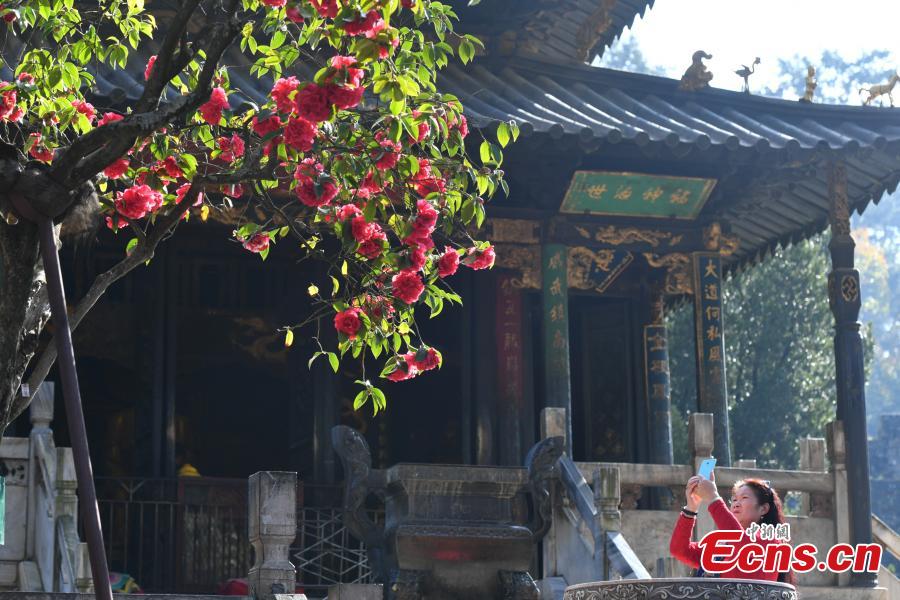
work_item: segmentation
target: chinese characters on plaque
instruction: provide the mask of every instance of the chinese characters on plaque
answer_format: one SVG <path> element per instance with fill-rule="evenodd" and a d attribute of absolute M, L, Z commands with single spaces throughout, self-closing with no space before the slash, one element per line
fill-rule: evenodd
<path fill-rule="evenodd" d="M 513 276 L 503 275 L 498 279 L 496 311 L 496 344 L 498 375 L 497 382 L 499 395 L 504 401 L 518 406 L 524 404 L 524 376 L 522 352 L 523 336 L 522 291 L 512 285 Z"/>
<path fill-rule="evenodd" d="M 556 244 L 545 245 L 542 254 L 542 273 L 544 344 L 545 364 L 547 369 L 546 378 L 549 405 L 556 406 L 551 402 L 567 402 L 569 395 L 569 373 L 568 288 L 568 250 L 564 245 Z"/>
<path fill-rule="evenodd" d="M 695 288 L 697 295 L 695 305 L 697 313 L 695 317 L 699 368 L 698 373 L 701 387 L 716 396 L 720 389 L 724 395 L 725 383 L 725 374 L 721 281 L 721 258 L 714 254 L 694 254 L 693 265 L 697 284 Z"/>

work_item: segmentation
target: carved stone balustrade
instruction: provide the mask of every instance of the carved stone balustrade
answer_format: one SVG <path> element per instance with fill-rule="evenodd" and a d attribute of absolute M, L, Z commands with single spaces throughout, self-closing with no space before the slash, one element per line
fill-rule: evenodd
<path fill-rule="evenodd" d="M 798 595 L 792 584 L 736 579 L 712 578 L 663 578 L 656 579 L 622 580 L 579 584 L 567 587 L 564 596 L 564 600 L 669 600 L 673 599 L 686 600 L 797 600 Z"/>

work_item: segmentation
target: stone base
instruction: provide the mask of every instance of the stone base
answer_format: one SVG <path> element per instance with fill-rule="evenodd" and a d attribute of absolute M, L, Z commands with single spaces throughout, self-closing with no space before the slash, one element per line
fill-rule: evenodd
<path fill-rule="evenodd" d="M 567 586 L 565 579 L 561 577 L 552 577 L 542 579 L 536 582 L 540 591 L 540 596 L 541 600 L 563 600 L 565 589 Z"/>
<path fill-rule="evenodd" d="M 339 584 L 329 588 L 327 600 L 383 600 L 384 594 L 382 584 Z"/>

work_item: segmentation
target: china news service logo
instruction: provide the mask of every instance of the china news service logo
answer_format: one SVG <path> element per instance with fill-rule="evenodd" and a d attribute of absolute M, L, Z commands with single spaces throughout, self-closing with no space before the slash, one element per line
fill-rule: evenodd
<path fill-rule="evenodd" d="M 765 572 L 784 572 L 807 573 L 815 570 L 836 572 L 878 572 L 883 550 L 879 544 L 859 544 L 855 546 L 843 543 L 835 544 L 822 557 L 815 544 L 805 543 L 794 546 L 790 544 L 790 524 L 753 524 L 744 532 L 737 530 L 721 530 L 708 533 L 699 543 L 701 551 L 701 567 L 708 574 L 721 574 L 736 569 L 744 573 Z M 746 532 L 749 542 L 742 538 Z"/>

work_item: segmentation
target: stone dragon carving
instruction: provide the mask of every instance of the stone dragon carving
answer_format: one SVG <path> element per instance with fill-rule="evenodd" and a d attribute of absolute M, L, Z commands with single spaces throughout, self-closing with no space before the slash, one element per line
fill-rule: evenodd
<path fill-rule="evenodd" d="M 370 492 L 368 481 L 371 470 L 371 453 L 365 438 L 357 431 L 342 424 L 331 428 L 332 446 L 340 459 L 345 475 L 345 482 L 343 504 L 343 520 L 348 530 L 365 544 L 370 563 L 377 582 L 386 583 L 388 578 L 386 558 L 386 545 L 383 531 L 371 520 L 365 510 L 365 501 Z"/>
<path fill-rule="evenodd" d="M 534 503 L 534 517 L 530 527 L 534 541 L 538 542 L 546 535 L 552 523 L 552 513 L 551 492 L 558 475 L 556 466 L 559 459 L 563 455 L 565 443 L 563 437 L 550 437 L 539 442 L 532 447 L 525 460 L 525 465 L 529 478 L 529 486 Z"/>

